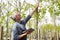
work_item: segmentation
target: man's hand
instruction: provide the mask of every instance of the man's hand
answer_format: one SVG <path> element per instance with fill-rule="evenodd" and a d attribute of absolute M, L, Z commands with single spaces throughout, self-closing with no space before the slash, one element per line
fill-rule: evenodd
<path fill-rule="evenodd" d="M 31 17 L 38 8 L 39 6 L 39 3 L 37 3 L 35 7 L 35 8 L 30 15 Z"/>
<path fill-rule="evenodd" d="M 30 34 L 31 33 L 35 30 L 31 28 L 28 29 L 22 32 L 25 33 Z"/>
<path fill-rule="evenodd" d="M 26 31 L 23 31 L 23 33 L 30 34 L 31 32 L 30 33 L 27 29 Z"/>
<path fill-rule="evenodd" d="M 30 34 L 32 33 L 28 31 L 25 33 Z"/>
<path fill-rule="evenodd" d="M 38 4 L 37 2 L 35 10 L 37 10 L 39 6 L 39 2 Z"/>

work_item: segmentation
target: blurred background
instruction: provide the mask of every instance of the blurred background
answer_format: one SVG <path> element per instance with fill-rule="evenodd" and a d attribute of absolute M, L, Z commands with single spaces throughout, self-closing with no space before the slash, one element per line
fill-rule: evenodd
<path fill-rule="evenodd" d="M 60 0 L 0 0 L 0 40 L 10 40 L 10 34 L 12 26 L 14 22 L 11 18 L 10 18 L 14 11 L 19 11 L 23 18 L 23 19 L 29 14 L 30 14 L 35 7 L 35 4 L 38 3 L 39 3 L 39 5 L 38 9 L 32 17 L 28 22 L 26 25 L 27 30 L 28 28 L 32 28 L 36 30 L 35 31 L 29 35 L 28 34 L 28 38 L 26 39 L 31 40 L 60 40 Z"/>

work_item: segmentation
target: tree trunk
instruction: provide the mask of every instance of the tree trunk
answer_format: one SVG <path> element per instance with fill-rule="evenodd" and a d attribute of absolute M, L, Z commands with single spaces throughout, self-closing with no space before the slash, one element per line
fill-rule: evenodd
<path fill-rule="evenodd" d="M 36 32 L 37 39 L 35 40 L 39 40 L 39 34 L 38 23 L 38 9 L 37 7 L 36 14 L 36 26 L 37 34 Z"/>

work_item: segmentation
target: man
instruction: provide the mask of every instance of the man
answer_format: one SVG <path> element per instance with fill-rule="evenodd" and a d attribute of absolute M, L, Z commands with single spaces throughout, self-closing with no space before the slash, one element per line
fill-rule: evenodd
<path fill-rule="evenodd" d="M 30 33 L 28 29 L 27 32 L 25 26 L 28 21 L 34 13 L 38 7 L 38 4 L 37 4 L 35 9 L 33 10 L 31 14 L 30 14 L 23 20 L 20 19 L 22 18 L 21 15 L 20 16 L 19 12 L 15 12 L 13 16 L 12 17 L 12 18 L 15 22 L 13 25 L 11 32 L 11 40 L 27 40 L 27 35 L 31 33 L 31 31 Z"/>

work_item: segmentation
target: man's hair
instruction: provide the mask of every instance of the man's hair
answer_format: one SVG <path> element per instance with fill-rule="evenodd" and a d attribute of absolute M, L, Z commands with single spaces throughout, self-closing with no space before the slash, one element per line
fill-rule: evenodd
<path fill-rule="evenodd" d="M 17 11 L 13 12 L 13 13 L 11 17 L 15 22 L 16 20 L 16 13 L 20 13 Z"/>

